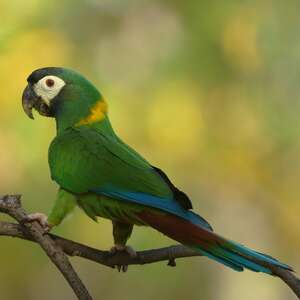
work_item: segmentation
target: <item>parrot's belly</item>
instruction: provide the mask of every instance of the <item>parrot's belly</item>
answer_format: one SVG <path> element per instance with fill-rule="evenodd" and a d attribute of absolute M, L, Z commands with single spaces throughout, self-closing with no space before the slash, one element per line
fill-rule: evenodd
<path fill-rule="evenodd" d="M 138 214 L 140 212 L 144 209 L 143 207 L 138 205 L 127 203 L 117 199 L 109 198 L 105 196 L 101 196 L 90 193 L 78 197 L 78 204 L 85 212 L 91 218 L 96 221 L 97 217 L 101 217 L 112 220 L 119 221 L 131 224 L 140 225 L 147 225 L 139 219 Z"/>

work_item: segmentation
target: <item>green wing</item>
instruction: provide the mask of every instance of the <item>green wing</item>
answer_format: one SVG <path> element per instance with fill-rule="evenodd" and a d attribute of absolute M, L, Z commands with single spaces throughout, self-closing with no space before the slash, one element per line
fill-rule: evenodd
<path fill-rule="evenodd" d="M 69 128 L 62 134 L 56 137 L 51 144 L 49 150 L 49 162 L 52 179 L 65 189 L 74 193 L 84 193 L 96 189 L 114 189 L 133 192 L 138 192 L 169 199 L 173 199 L 173 194 L 168 184 L 152 167 L 148 162 L 132 149 L 117 138 L 113 136 L 107 136 L 96 130 L 85 126 L 75 128 Z"/>

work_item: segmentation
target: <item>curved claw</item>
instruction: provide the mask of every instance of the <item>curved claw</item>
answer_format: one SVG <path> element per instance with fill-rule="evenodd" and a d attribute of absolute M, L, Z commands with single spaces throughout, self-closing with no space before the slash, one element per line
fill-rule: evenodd
<path fill-rule="evenodd" d="M 129 256 L 133 258 L 137 256 L 137 254 L 135 250 L 132 247 L 118 244 L 116 244 L 110 249 L 110 253 L 113 255 L 114 255 L 119 252 L 126 252 Z M 127 272 L 128 268 L 128 265 L 117 265 L 117 268 L 119 272 Z"/>
<path fill-rule="evenodd" d="M 118 272 L 122 272 L 120 271 L 124 272 L 127 272 L 128 268 L 128 265 L 119 265 L 117 266 Z"/>
<path fill-rule="evenodd" d="M 49 232 L 51 230 L 52 226 L 48 223 L 48 219 L 47 215 L 46 215 L 42 213 L 34 213 L 27 215 L 27 216 L 23 221 L 23 223 L 29 222 L 28 223 L 37 221 L 43 229 L 45 233 Z"/>

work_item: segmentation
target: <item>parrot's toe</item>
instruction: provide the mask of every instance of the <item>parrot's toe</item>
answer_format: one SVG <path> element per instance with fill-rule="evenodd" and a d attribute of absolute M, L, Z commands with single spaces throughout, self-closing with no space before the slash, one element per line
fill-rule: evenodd
<path fill-rule="evenodd" d="M 133 258 L 137 256 L 137 252 L 130 246 L 123 245 L 117 244 L 116 244 L 110 249 L 110 253 L 114 255 L 115 254 L 118 252 L 125 252 L 130 255 L 129 256 Z"/>
<path fill-rule="evenodd" d="M 132 247 L 118 244 L 115 244 L 110 250 L 111 255 L 115 255 L 116 254 L 119 252 L 126 252 L 129 256 L 133 258 L 137 256 L 137 254 L 135 250 Z M 119 272 L 127 272 L 128 268 L 128 265 L 118 265 L 116 266 Z"/>
<path fill-rule="evenodd" d="M 119 272 L 123 271 L 121 272 L 127 272 L 128 268 L 128 265 L 117 265 L 117 268 Z"/>
<path fill-rule="evenodd" d="M 48 222 L 48 216 L 42 213 L 33 213 L 28 215 L 27 216 L 23 221 L 23 223 L 30 222 L 35 222 L 35 221 L 39 223 L 45 232 L 49 232 L 51 230 L 51 226 Z"/>

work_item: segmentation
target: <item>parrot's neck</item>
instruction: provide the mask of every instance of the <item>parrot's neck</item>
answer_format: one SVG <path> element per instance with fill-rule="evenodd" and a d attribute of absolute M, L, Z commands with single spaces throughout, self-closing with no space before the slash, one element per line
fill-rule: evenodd
<path fill-rule="evenodd" d="M 106 134 L 110 135 L 115 136 L 114 132 L 107 114 L 107 105 L 105 101 L 101 98 L 97 101 L 92 102 L 89 106 L 85 106 L 81 109 L 74 110 L 72 105 L 66 105 L 60 108 L 57 112 L 56 119 L 57 135 L 61 134 L 64 131 L 68 128 L 73 127 L 77 127 L 86 126 L 97 129 Z"/>
<path fill-rule="evenodd" d="M 110 121 L 108 116 L 106 114 L 105 118 L 100 121 L 95 122 L 88 124 L 68 124 L 70 125 L 63 124 L 57 120 L 56 122 L 57 134 L 58 135 L 59 135 L 65 131 L 67 129 L 71 127 L 76 127 L 87 126 L 91 128 L 94 128 L 102 132 L 103 134 L 112 136 L 116 137 L 116 135 L 113 129 Z"/>

